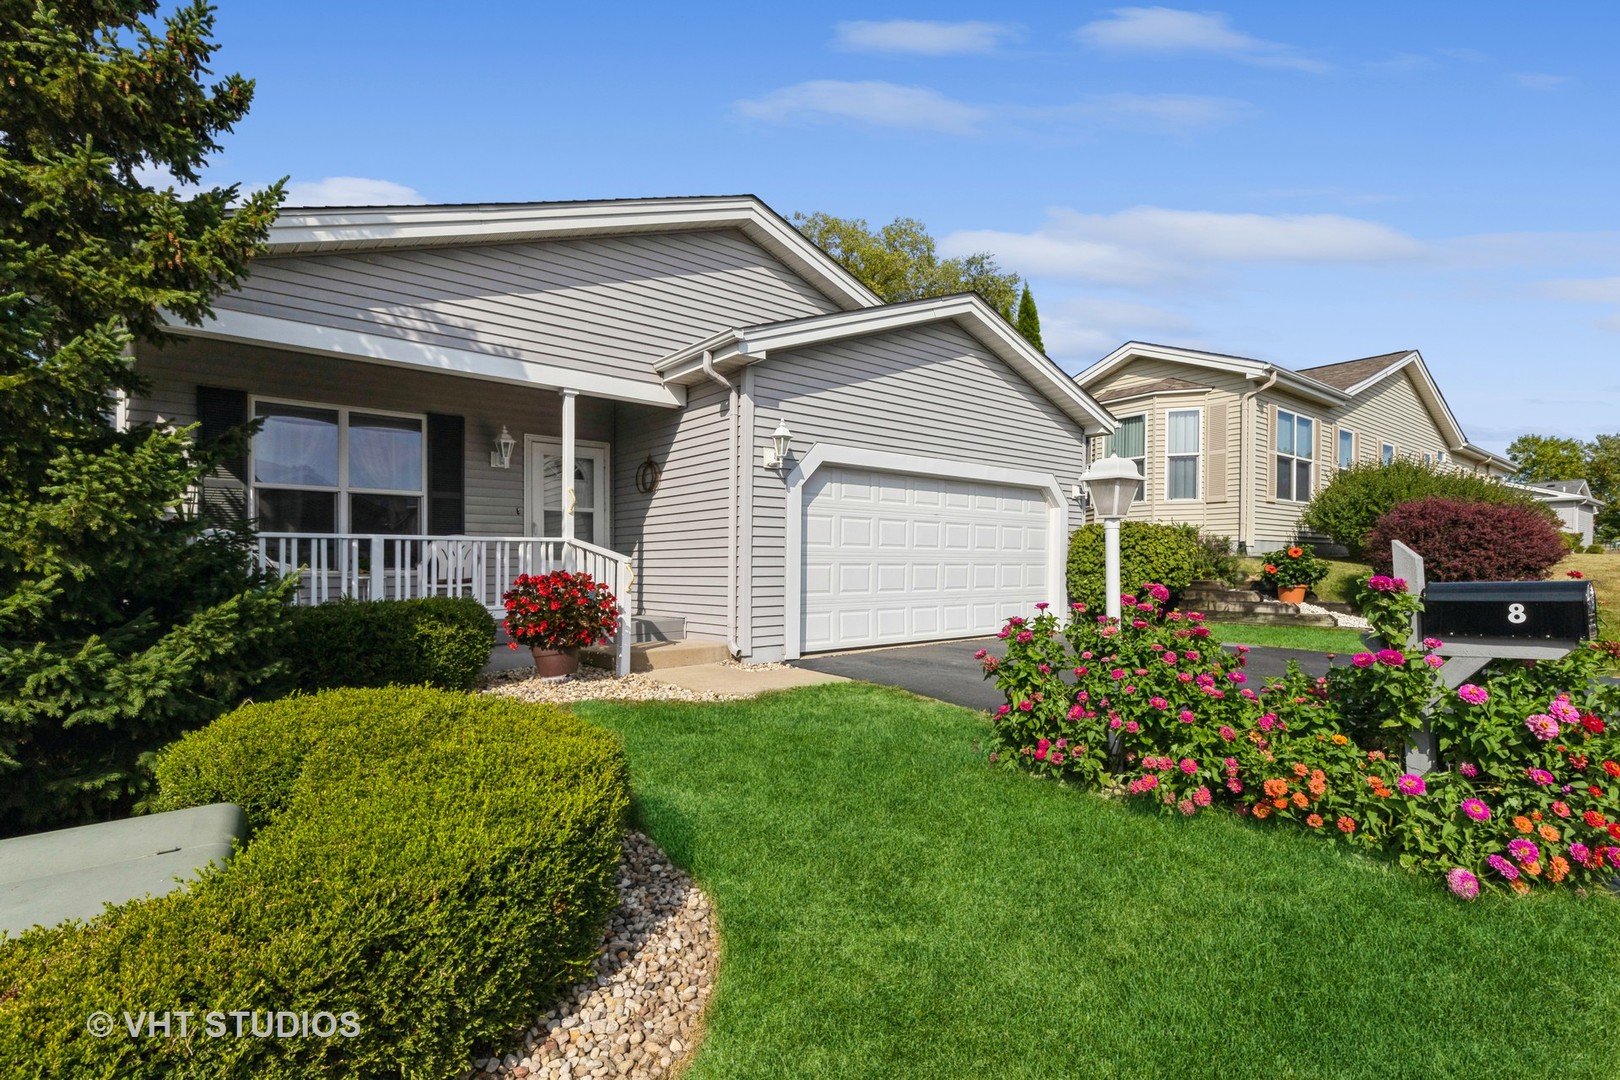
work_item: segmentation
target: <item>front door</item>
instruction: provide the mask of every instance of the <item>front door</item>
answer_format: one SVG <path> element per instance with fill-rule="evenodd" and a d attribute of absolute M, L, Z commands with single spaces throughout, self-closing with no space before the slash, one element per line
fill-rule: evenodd
<path fill-rule="evenodd" d="M 526 503 L 529 519 L 526 523 L 526 535 L 553 537 L 561 536 L 564 486 L 562 482 L 563 459 L 561 441 L 529 435 L 525 440 L 525 461 Z M 603 443 L 575 442 L 574 531 L 575 538 L 603 547 L 609 547 L 608 466 L 608 445 Z"/>

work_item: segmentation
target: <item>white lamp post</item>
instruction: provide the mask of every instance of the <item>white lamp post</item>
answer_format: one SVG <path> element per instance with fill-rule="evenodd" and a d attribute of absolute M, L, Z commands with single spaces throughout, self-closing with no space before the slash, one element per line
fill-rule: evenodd
<path fill-rule="evenodd" d="M 1080 478 L 1087 490 L 1091 503 L 1104 524 L 1106 614 L 1115 620 L 1121 617 L 1120 594 L 1120 522 L 1126 516 L 1140 486 L 1144 479 L 1132 460 L 1111 455 L 1094 463 Z"/>

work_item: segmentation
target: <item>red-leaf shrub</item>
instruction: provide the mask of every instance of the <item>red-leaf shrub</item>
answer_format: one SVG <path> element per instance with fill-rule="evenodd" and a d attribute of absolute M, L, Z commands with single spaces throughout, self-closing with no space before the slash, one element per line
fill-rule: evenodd
<path fill-rule="evenodd" d="M 1391 569 L 1391 541 L 1400 540 L 1424 558 L 1425 578 L 1431 581 L 1538 580 L 1546 577 L 1546 571 L 1565 556 L 1565 546 L 1557 528 L 1533 507 L 1480 503 L 1427 497 L 1397 505 L 1381 517 L 1367 537 L 1366 556 L 1377 571 L 1387 574 Z"/>

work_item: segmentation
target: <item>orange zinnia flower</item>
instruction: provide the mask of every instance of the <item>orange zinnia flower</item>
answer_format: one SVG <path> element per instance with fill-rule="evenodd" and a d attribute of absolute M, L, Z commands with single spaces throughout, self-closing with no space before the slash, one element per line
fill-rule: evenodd
<path fill-rule="evenodd" d="M 1289 799 L 1285 797 L 1278 797 L 1273 800 L 1273 804 L 1279 809 L 1286 809 L 1289 805 Z"/>
<path fill-rule="evenodd" d="M 1300 558 L 1303 554 L 1303 549 L 1298 546 L 1291 546 L 1288 550 L 1288 555 L 1292 558 Z"/>
<path fill-rule="evenodd" d="M 1311 828 L 1320 828 L 1324 823 L 1323 818 L 1318 814 L 1313 813 L 1307 817 L 1306 822 Z"/>
<path fill-rule="evenodd" d="M 1561 856 L 1554 856 L 1550 861 L 1548 876 L 1552 882 L 1557 883 L 1562 881 L 1569 871 L 1569 863 Z"/>
<path fill-rule="evenodd" d="M 1530 887 L 1526 882 L 1521 879 L 1510 882 L 1511 887 L 1516 894 L 1523 895 L 1528 894 Z"/>
<path fill-rule="evenodd" d="M 1538 876 L 1542 873 L 1542 868 L 1539 862 L 1532 861 L 1532 862 L 1524 864 L 1523 869 L 1532 876 Z"/>
<path fill-rule="evenodd" d="M 1264 782 L 1263 789 L 1268 796 L 1275 797 L 1283 795 L 1287 792 L 1287 782 L 1282 779 L 1275 779 L 1269 779 Z"/>
<path fill-rule="evenodd" d="M 1533 824 L 1528 818 L 1521 815 L 1513 817 L 1512 821 L 1514 825 L 1520 832 L 1529 833 L 1533 831 Z"/>
<path fill-rule="evenodd" d="M 1307 806 L 1309 801 L 1303 793 L 1297 792 L 1292 797 L 1292 801 L 1295 807 L 1303 809 Z"/>
<path fill-rule="evenodd" d="M 1342 746 L 1347 744 L 1349 741 L 1347 737 L 1341 734 L 1335 734 L 1331 736 L 1330 740 L 1333 744 Z"/>
<path fill-rule="evenodd" d="M 1558 830 L 1549 825 L 1542 825 L 1538 830 L 1538 834 L 1545 840 L 1549 842 L 1556 842 L 1561 838 Z"/>
<path fill-rule="evenodd" d="M 1255 817 L 1262 820 L 1268 817 L 1271 813 L 1271 806 L 1262 802 L 1255 805 L 1253 812 Z"/>
<path fill-rule="evenodd" d="M 1293 770 L 1296 775 L 1300 777 L 1304 777 L 1307 776 L 1309 771 L 1307 766 L 1302 763 L 1295 763 L 1293 766 Z"/>

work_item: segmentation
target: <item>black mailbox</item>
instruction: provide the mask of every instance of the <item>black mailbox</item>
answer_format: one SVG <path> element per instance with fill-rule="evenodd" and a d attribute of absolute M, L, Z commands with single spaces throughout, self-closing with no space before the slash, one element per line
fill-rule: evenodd
<path fill-rule="evenodd" d="M 1458 582 L 1428 584 L 1422 594 L 1424 608 L 1419 618 L 1422 635 L 1444 639 L 1451 637 L 1534 640 L 1589 640 L 1598 637 L 1595 591 L 1591 582 L 1582 580 L 1556 581 Z"/>

